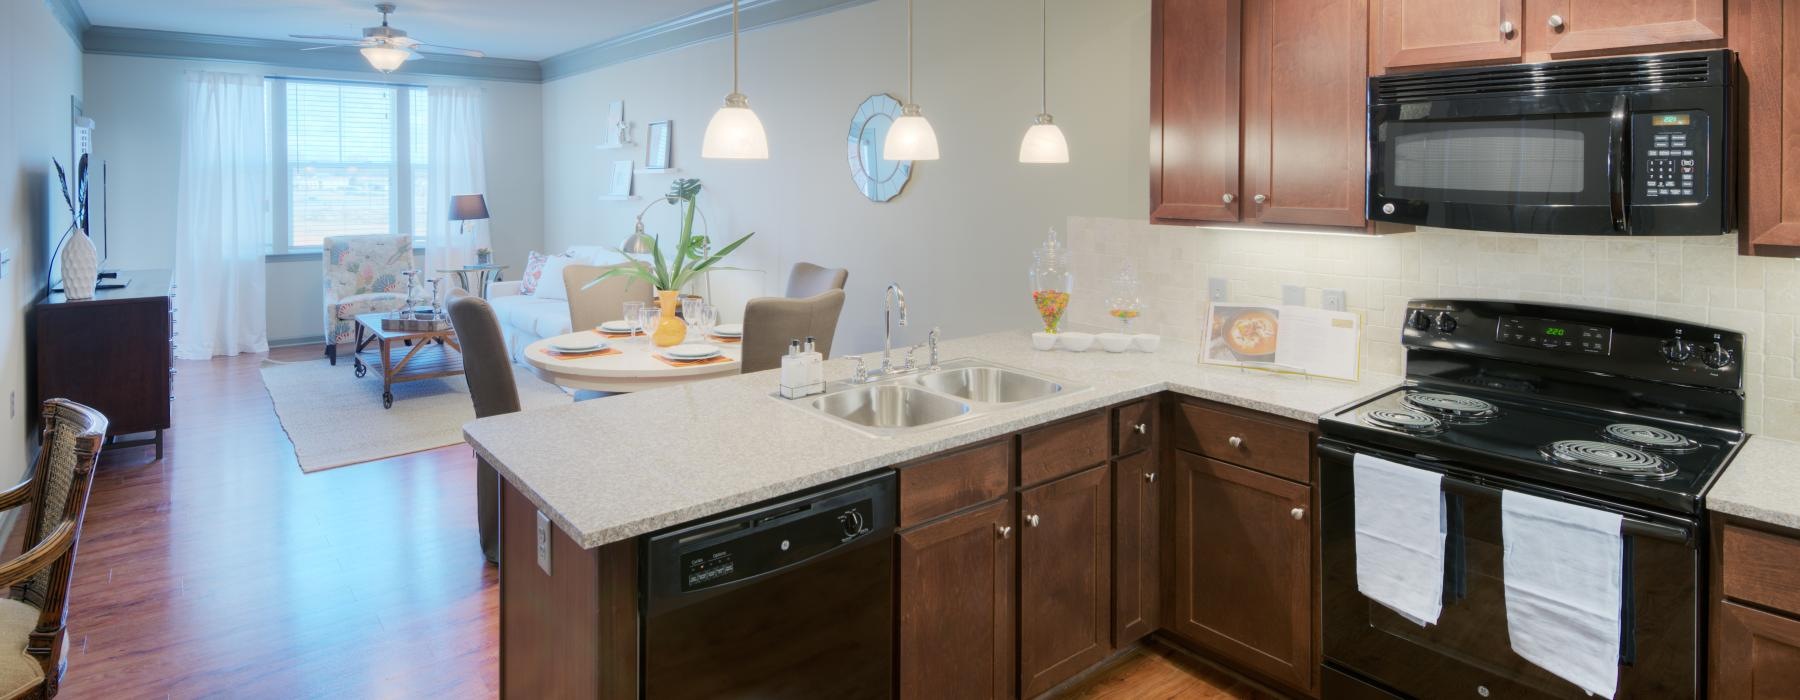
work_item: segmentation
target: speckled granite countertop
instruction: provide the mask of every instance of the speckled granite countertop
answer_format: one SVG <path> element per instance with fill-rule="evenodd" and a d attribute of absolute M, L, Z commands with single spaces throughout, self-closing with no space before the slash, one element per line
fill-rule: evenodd
<path fill-rule="evenodd" d="M 1096 347 L 1084 353 L 1034 351 L 1025 332 L 993 334 L 942 342 L 940 360 L 973 357 L 1092 386 L 1088 389 L 894 437 L 873 437 L 771 396 L 777 387 L 774 371 L 738 376 L 478 420 L 464 426 L 465 439 L 509 481 L 584 547 L 592 548 L 759 501 L 1165 390 L 1309 422 L 1336 406 L 1397 386 L 1400 377 L 1367 374 L 1358 382 L 1311 379 L 1197 364 L 1197 346 L 1165 341 L 1157 353 L 1107 353 Z M 828 380 L 847 379 L 852 364 L 840 357 L 826 364 Z"/>
<path fill-rule="evenodd" d="M 1752 436 L 1741 448 L 1707 494 L 1705 501 L 1709 510 L 1790 528 L 1800 529 L 1800 443 L 1774 438 Z"/>

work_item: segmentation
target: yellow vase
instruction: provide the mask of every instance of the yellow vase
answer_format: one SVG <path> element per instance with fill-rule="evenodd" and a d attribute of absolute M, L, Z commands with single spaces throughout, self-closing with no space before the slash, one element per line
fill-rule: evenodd
<path fill-rule="evenodd" d="M 652 342 L 659 347 L 670 347 L 682 343 L 686 336 L 687 324 L 675 315 L 680 303 L 679 292 L 675 290 L 660 290 L 656 292 L 659 302 L 659 317 L 652 335 Z"/>

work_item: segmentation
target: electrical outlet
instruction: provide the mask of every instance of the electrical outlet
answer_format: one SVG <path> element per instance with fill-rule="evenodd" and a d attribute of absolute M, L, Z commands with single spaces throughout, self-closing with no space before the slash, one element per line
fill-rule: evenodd
<path fill-rule="evenodd" d="M 1342 289 L 1326 289 L 1322 291 L 1322 306 L 1325 310 L 1334 311 L 1345 311 L 1347 307 L 1346 300 L 1346 292 Z"/>
<path fill-rule="evenodd" d="M 1306 288 L 1299 285 L 1283 285 L 1282 290 L 1283 305 L 1294 306 L 1306 306 Z"/>
<path fill-rule="evenodd" d="M 1217 302 L 1226 302 L 1229 298 L 1229 292 L 1228 279 L 1224 278 L 1211 278 L 1208 283 L 1208 297 L 1210 301 Z"/>
<path fill-rule="evenodd" d="M 547 575 L 551 574 L 551 543 L 550 520 L 543 512 L 539 511 L 536 514 L 536 550 L 537 563 L 541 570 Z"/>

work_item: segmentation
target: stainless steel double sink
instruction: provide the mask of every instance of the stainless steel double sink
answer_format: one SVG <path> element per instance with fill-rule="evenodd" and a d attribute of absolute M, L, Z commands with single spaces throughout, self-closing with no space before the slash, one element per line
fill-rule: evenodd
<path fill-rule="evenodd" d="M 1089 387 L 973 358 L 965 358 L 943 363 L 938 370 L 927 370 L 866 384 L 835 382 L 828 386 L 827 394 L 792 403 L 797 406 L 875 436 L 888 436 L 963 420 L 992 411 L 1084 390 Z"/>

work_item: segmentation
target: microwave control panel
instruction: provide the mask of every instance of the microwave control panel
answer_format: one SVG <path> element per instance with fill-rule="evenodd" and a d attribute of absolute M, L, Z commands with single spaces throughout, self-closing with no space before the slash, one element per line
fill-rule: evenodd
<path fill-rule="evenodd" d="M 1701 112 L 1634 113 L 1632 127 L 1633 139 L 1638 151 L 1636 161 L 1642 165 L 1637 170 L 1635 186 L 1638 190 L 1633 199 L 1642 204 L 1682 204 L 1704 201 L 1707 196 L 1704 173 L 1708 160 L 1706 147 L 1708 130 L 1707 115 Z"/>

